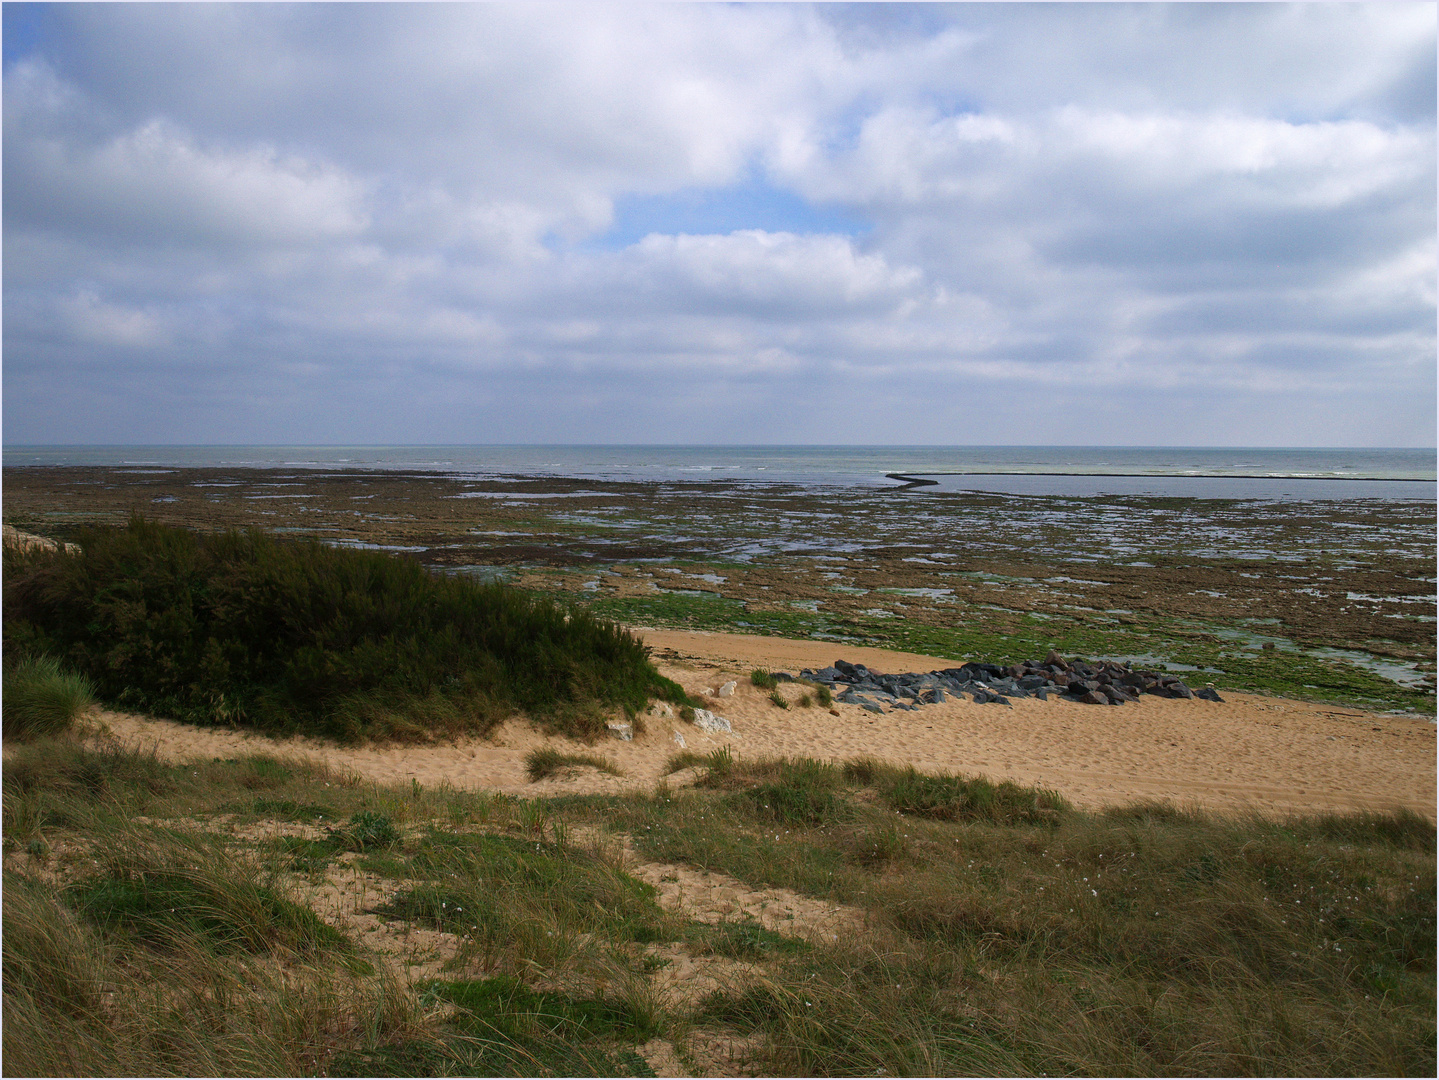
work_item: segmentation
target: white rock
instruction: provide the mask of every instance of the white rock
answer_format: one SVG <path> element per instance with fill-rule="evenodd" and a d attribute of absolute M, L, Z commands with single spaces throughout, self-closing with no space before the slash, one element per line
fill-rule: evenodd
<path fill-rule="evenodd" d="M 697 727 L 709 732 L 732 732 L 732 727 L 728 720 L 704 709 L 694 709 L 695 717 L 694 722 Z"/>
<path fill-rule="evenodd" d="M 633 729 L 631 724 L 627 722 L 617 721 L 608 721 L 606 726 L 611 735 L 623 741 L 632 741 L 633 737 Z"/>
<path fill-rule="evenodd" d="M 680 748 L 685 748 L 687 744 L 684 736 L 680 731 L 676 730 L 673 733 L 673 740 Z"/>
<path fill-rule="evenodd" d="M 716 690 L 714 697 L 724 698 L 732 696 L 737 685 L 736 681 L 732 680 L 725 683 Z"/>
<path fill-rule="evenodd" d="M 651 715 L 664 719 L 673 719 L 674 715 L 674 711 L 669 704 L 662 702 L 656 702 L 651 707 L 649 711 Z"/>

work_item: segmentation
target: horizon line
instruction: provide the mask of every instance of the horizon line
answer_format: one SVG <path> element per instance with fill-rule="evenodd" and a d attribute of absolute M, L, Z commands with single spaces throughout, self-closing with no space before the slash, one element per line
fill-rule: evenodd
<path fill-rule="evenodd" d="M 349 442 L 321 443 L 280 442 L 108 442 L 99 443 L 0 443 L 0 451 L 36 449 L 222 448 L 306 449 L 467 448 L 551 447 L 674 448 L 726 448 L 730 449 L 791 448 L 946 449 L 1128 449 L 1217 450 L 1407 450 L 1439 452 L 1436 446 L 1324 444 L 1294 445 L 1220 444 L 1008 443 L 815 443 L 793 442 L 766 443 L 580 442 L 381 442 L 371 443 Z"/>

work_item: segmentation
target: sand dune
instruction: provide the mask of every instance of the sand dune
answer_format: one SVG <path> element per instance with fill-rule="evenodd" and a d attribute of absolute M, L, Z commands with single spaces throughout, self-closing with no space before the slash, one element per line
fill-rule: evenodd
<path fill-rule="evenodd" d="M 680 735 L 688 748 L 702 753 L 728 744 L 736 756 L 805 755 L 839 761 L 865 755 L 924 770 L 975 773 L 1054 788 L 1080 806 L 1095 807 L 1159 798 L 1225 812 L 1259 811 L 1269 814 L 1322 811 L 1411 809 L 1435 819 L 1436 730 L 1429 720 L 1225 691 L 1223 703 L 1146 698 L 1120 707 L 1088 706 L 1062 701 L 1015 700 L 1009 707 L 959 701 L 877 716 L 850 705 L 780 709 L 747 682 L 753 667 L 792 671 L 825 665 L 840 657 L 882 671 L 920 671 L 953 666 L 953 661 L 828 643 L 726 634 L 640 629 L 662 673 L 701 695 L 730 679 L 739 680 L 734 696 L 711 701 L 710 708 L 731 721 L 734 733 L 709 735 L 675 718 L 646 716 L 647 731 L 632 742 L 606 741 L 597 747 L 542 736 L 521 720 L 510 721 L 489 738 L 418 747 L 347 748 L 308 739 L 283 740 L 114 713 L 101 715 L 113 734 L 177 761 L 260 753 L 306 756 L 373 781 L 451 785 L 529 795 L 650 789 L 659 779 Z M 626 775 L 617 778 L 585 767 L 529 784 L 524 769 L 524 755 L 541 745 L 606 753 Z M 791 701 L 799 697 L 798 687 L 783 687 Z"/>

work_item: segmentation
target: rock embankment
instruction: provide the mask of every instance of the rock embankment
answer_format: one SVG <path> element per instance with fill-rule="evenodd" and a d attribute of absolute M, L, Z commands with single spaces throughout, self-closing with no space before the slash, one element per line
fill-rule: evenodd
<path fill-rule="evenodd" d="M 1172 698 L 1200 698 L 1212 701 L 1222 700 L 1212 687 L 1192 691 L 1177 675 L 1153 670 L 1136 670 L 1127 664 L 1108 660 L 1091 664 L 1081 659 L 1067 660 L 1052 650 L 1044 661 L 1026 661 L 1007 666 L 973 661 L 958 667 L 922 673 L 884 674 L 841 660 L 824 669 L 800 671 L 800 678 L 830 687 L 839 702 L 859 705 L 872 712 L 884 712 L 885 708 L 909 710 L 946 701 L 950 695 L 970 694 L 975 702 L 1008 704 L 1012 697 L 1046 698 L 1053 693 L 1081 703 L 1118 705 L 1139 700 L 1140 693 Z M 786 673 L 775 673 L 776 680 L 791 681 L 795 678 Z"/>

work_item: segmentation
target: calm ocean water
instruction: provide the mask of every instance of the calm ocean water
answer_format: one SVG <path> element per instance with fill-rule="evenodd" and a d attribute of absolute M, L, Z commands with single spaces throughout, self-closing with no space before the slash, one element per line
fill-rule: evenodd
<path fill-rule="evenodd" d="M 1433 449 L 1304 448 L 732 446 L 11 446 L 2 451 L 5 466 L 103 465 L 142 469 L 185 467 L 243 467 L 328 470 L 352 468 L 418 470 L 477 476 L 520 474 L 644 481 L 718 479 L 815 485 L 894 485 L 885 474 L 896 473 L 936 480 L 938 490 L 978 490 L 1038 495 L 1145 494 L 1207 498 L 1377 498 L 1436 499 L 1436 453 Z"/>

